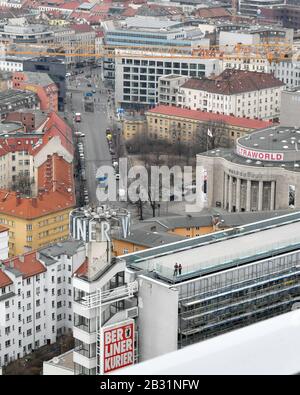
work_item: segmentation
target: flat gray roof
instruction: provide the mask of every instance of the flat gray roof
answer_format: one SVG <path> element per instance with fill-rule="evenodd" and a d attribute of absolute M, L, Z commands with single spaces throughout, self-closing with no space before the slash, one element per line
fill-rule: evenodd
<path fill-rule="evenodd" d="M 253 223 L 198 237 L 193 238 L 163 246 L 122 256 L 118 258 L 125 260 L 127 266 L 137 270 L 142 270 L 155 271 L 158 277 L 176 282 L 222 270 L 266 257 L 280 251 L 289 251 L 300 247 L 300 211 L 293 213 Z M 173 269 L 175 262 L 181 263 L 183 267 L 182 276 L 173 277 Z"/>
<path fill-rule="evenodd" d="M 247 148 L 266 151 L 280 152 L 291 151 L 298 151 L 298 144 L 300 150 L 300 128 L 298 129 L 279 126 L 277 127 L 273 127 L 257 131 L 245 136 L 238 139 L 238 143 Z"/>

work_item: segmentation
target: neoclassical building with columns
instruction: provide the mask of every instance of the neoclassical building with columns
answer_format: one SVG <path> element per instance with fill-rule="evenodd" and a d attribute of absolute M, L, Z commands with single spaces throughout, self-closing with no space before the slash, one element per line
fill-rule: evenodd
<path fill-rule="evenodd" d="M 207 203 L 209 207 L 221 207 L 230 212 L 261 211 L 300 208 L 300 131 L 296 128 L 290 128 L 275 126 L 248 135 L 237 140 L 234 149 L 216 149 L 197 155 L 197 165 L 203 166 L 207 172 Z"/>

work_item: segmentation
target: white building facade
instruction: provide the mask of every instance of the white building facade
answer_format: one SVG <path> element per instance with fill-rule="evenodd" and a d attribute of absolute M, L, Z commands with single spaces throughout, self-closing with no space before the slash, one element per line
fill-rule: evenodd
<path fill-rule="evenodd" d="M 268 83 L 264 78 L 260 78 L 262 73 L 251 72 L 236 70 L 234 72 L 227 69 L 220 75 L 220 79 L 208 80 L 189 80 L 181 86 L 177 94 L 177 105 L 181 107 L 186 108 L 241 117 L 255 118 L 265 120 L 278 119 L 280 111 L 280 101 L 281 93 L 284 88 L 284 84 L 269 74 L 263 74 L 269 81 Z"/>
<path fill-rule="evenodd" d="M 197 78 L 206 77 L 219 73 L 219 60 L 215 59 L 202 59 L 195 57 L 188 58 L 182 55 L 169 56 L 165 53 L 147 53 L 139 51 L 127 50 L 117 50 L 117 55 L 115 63 L 115 99 L 116 105 L 123 106 L 127 105 L 140 107 L 143 106 L 155 105 L 158 101 L 158 81 L 160 77 L 171 74 Z"/>
<path fill-rule="evenodd" d="M 0 270 L 0 366 L 5 365 L 30 353 L 34 350 L 46 344 L 54 343 L 59 336 L 71 332 L 73 325 L 73 314 L 72 305 L 73 297 L 72 276 L 85 259 L 85 248 L 83 243 L 72 241 L 65 242 L 48 247 L 37 252 L 33 252 L 5 261 Z"/>

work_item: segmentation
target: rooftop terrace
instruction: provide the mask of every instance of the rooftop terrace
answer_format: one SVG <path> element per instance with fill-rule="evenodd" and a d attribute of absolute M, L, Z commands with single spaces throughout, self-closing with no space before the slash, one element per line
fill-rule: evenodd
<path fill-rule="evenodd" d="M 124 259 L 127 266 L 135 270 L 144 270 L 149 272 L 155 273 L 155 276 L 165 281 L 174 283 L 205 275 L 268 257 L 295 250 L 300 248 L 300 212 L 295 212 L 290 214 L 269 219 L 186 240 L 173 243 L 163 246 L 122 256 L 118 259 Z M 173 267 L 176 262 L 182 264 L 182 274 L 174 277 L 173 272 Z"/>

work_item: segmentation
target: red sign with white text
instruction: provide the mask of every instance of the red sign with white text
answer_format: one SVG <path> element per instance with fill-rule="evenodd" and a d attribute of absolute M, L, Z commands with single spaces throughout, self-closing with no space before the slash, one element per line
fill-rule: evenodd
<path fill-rule="evenodd" d="M 104 374 L 108 373 L 115 370 L 134 364 L 134 320 L 130 320 L 116 325 L 103 328 L 103 333 L 102 337 L 103 343 L 103 366 L 102 370 Z"/>

